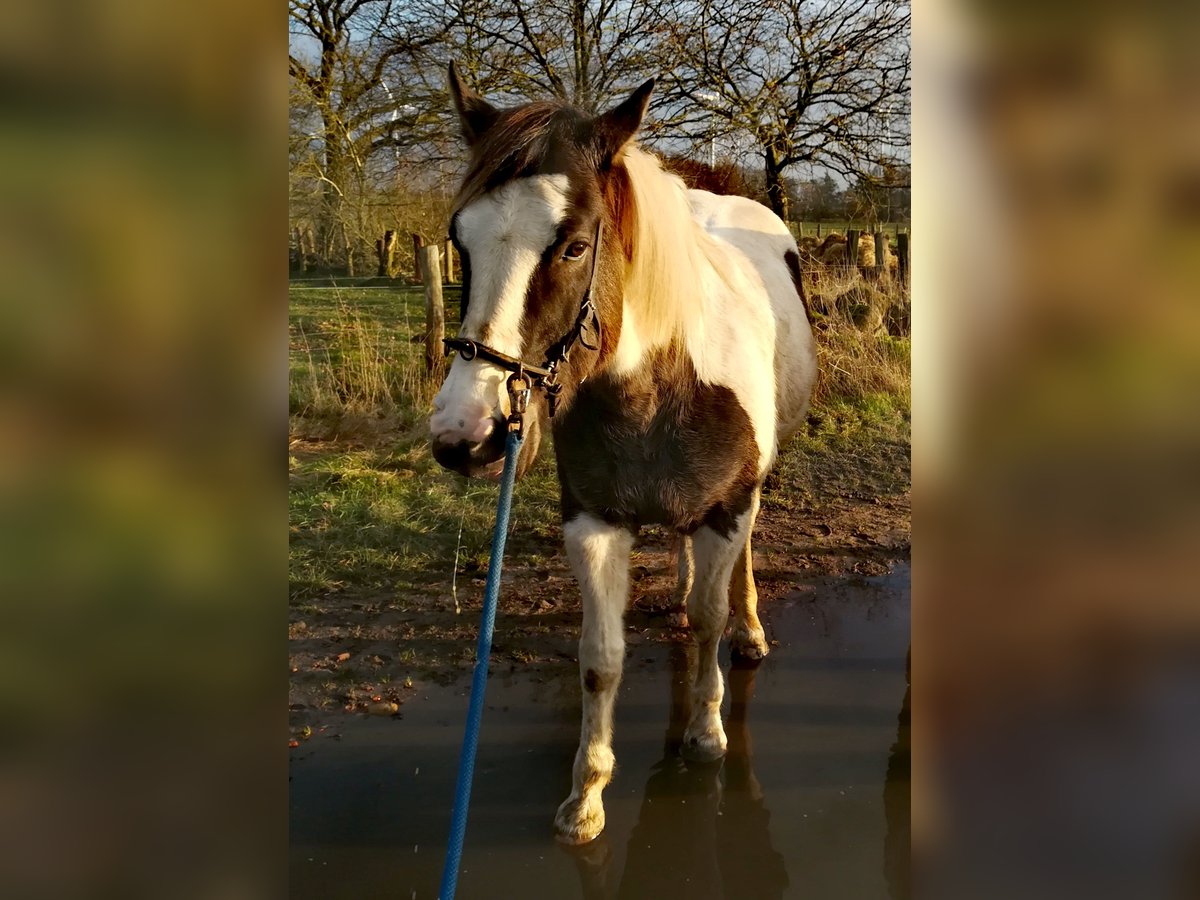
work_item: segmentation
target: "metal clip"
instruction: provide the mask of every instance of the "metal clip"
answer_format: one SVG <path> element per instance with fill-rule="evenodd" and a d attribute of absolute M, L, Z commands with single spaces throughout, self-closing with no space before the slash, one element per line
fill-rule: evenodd
<path fill-rule="evenodd" d="M 586 349 L 595 351 L 599 349 L 602 337 L 601 326 L 598 311 L 593 301 L 589 298 L 587 302 L 581 310 L 579 333 L 580 341 Z M 589 330 L 595 334 L 594 343 L 590 342 L 587 336 Z"/>
<path fill-rule="evenodd" d="M 523 419 L 528 407 L 528 402 L 531 391 L 531 382 L 525 375 L 523 369 L 519 369 L 509 377 L 507 383 L 510 399 L 510 414 L 507 421 L 509 432 L 515 432 L 520 436 L 523 432 Z"/>

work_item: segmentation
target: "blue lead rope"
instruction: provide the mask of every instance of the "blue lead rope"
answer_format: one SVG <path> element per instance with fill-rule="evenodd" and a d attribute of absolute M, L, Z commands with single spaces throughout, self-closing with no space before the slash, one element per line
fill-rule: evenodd
<path fill-rule="evenodd" d="M 496 518 L 485 590 L 482 619 L 478 639 L 476 660 L 473 672 L 468 714 L 457 776 L 450 836 L 438 900 L 454 900 L 464 840 L 494 628 L 503 558 L 506 541 L 517 462 L 523 439 L 518 431 L 510 431 L 507 437 L 505 462 L 501 478 Z"/>

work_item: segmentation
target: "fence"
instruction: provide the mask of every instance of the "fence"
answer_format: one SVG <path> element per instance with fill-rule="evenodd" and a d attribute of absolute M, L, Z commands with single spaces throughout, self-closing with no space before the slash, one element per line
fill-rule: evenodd
<path fill-rule="evenodd" d="M 903 285 L 909 281 L 911 237 L 908 224 L 895 223 L 859 228 L 852 223 L 832 222 L 789 222 L 788 226 L 798 241 L 804 238 L 827 239 L 833 232 L 846 237 L 846 251 L 838 264 L 842 267 L 864 270 L 864 274 L 882 277 L 888 274 L 886 246 L 891 238 L 894 243 L 898 279 Z M 439 283 L 460 284 L 457 257 L 453 245 L 447 238 L 429 245 L 423 235 L 412 233 L 412 281 L 426 284 L 423 268 L 423 251 L 428 248 L 435 249 Z M 396 278 L 401 276 L 398 250 L 400 243 L 397 231 L 389 230 L 376 242 L 377 266 L 375 276 L 381 278 Z M 298 251 L 293 258 L 292 270 L 307 273 L 311 268 L 311 235 L 297 229 L 295 237 Z M 860 266 L 858 256 L 851 248 L 858 248 L 861 235 L 874 235 L 874 265 L 870 267 Z M 351 265 L 346 274 L 354 276 Z"/>
<path fill-rule="evenodd" d="M 911 236 L 906 226 L 891 225 L 870 227 L 866 231 L 850 225 L 843 231 L 829 227 L 824 223 L 817 223 L 816 231 L 824 230 L 823 240 L 828 241 L 831 235 L 836 233 L 839 239 L 835 245 L 846 248 L 839 255 L 835 253 L 832 260 L 822 258 L 815 253 L 816 247 L 809 243 L 809 259 L 824 263 L 828 267 L 857 270 L 876 278 L 882 278 L 889 275 L 888 252 L 889 235 L 887 229 L 893 229 L 891 235 L 894 239 L 894 254 L 896 261 L 896 278 L 903 286 L 909 282 Z M 860 240 L 865 237 L 873 237 L 873 265 L 860 265 Z M 787 223 L 799 242 L 806 238 L 816 239 L 819 234 L 806 234 L 802 223 Z"/>

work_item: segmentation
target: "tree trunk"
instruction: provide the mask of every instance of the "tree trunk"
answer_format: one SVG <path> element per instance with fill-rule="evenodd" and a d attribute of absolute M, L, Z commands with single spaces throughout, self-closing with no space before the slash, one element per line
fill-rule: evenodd
<path fill-rule="evenodd" d="M 788 217 L 788 205 L 786 187 L 783 177 L 783 167 L 779 161 L 779 156 L 774 145 L 768 144 L 764 152 L 766 190 L 769 204 L 773 212 L 786 222 Z"/>
<path fill-rule="evenodd" d="M 391 277 L 394 269 L 394 255 L 396 243 L 396 233 L 392 230 L 387 230 L 383 238 L 376 242 L 378 254 L 378 262 L 377 277 Z"/>
<path fill-rule="evenodd" d="M 340 223 L 340 230 L 344 249 L 346 273 L 348 277 L 355 277 L 354 256 L 354 247 L 349 235 L 347 227 L 344 221 Z"/>
<path fill-rule="evenodd" d="M 316 230 L 317 248 L 321 254 L 320 265 L 328 270 L 332 264 L 332 249 L 335 245 L 335 238 L 341 226 L 346 163 L 341 136 L 338 130 L 338 123 L 331 117 L 323 120 L 322 131 L 324 142 L 323 161 L 322 202 Z"/>

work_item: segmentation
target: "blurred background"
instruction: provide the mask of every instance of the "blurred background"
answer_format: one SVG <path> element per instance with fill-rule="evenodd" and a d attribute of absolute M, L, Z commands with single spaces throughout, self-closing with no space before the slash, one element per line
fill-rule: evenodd
<path fill-rule="evenodd" d="M 914 835 L 918 881 L 934 897 L 1194 897 L 1200 892 L 1200 591 L 1193 571 L 1200 543 L 1200 78 L 1195 7 L 1163 4 L 1141 9 L 1105 4 L 965 4 L 924 0 L 914 9 L 914 226 L 928 243 L 913 264 L 914 518 Z"/>
<path fill-rule="evenodd" d="M 51 2 L 9 10 L 0 40 L 0 271 L 4 271 L 0 366 L 0 603 L 0 711 L 0 880 L 13 896 L 249 897 L 281 894 L 286 838 L 286 671 L 287 555 L 281 449 L 287 414 L 285 251 L 296 252 L 296 168 L 303 162 L 313 237 L 326 196 L 288 121 L 289 92 L 298 91 L 283 8 L 217 2 L 202 9 L 132 1 L 91 4 Z M 912 266 L 915 530 L 913 834 L 918 894 L 949 897 L 1192 897 L 1200 894 L 1200 596 L 1192 569 L 1200 547 L 1200 72 L 1196 11 L 1187 5 L 990 4 L 921 0 L 912 9 L 912 224 L 920 245 Z M 799 204 L 800 195 L 768 190 L 767 150 L 725 128 L 717 99 L 691 98 L 704 111 L 680 151 L 760 158 L 767 202 Z M 394 137 L 418 129 L 422 98 L 395 99 Z M 369 214 L 359 234 L 330 228 L 332 253 L 373 244 Z M 491 93 L 504 94 L 497 67 L 471 72 Z M 580 102 L 604 104 L 610 88 L 594 87 Z"/>

